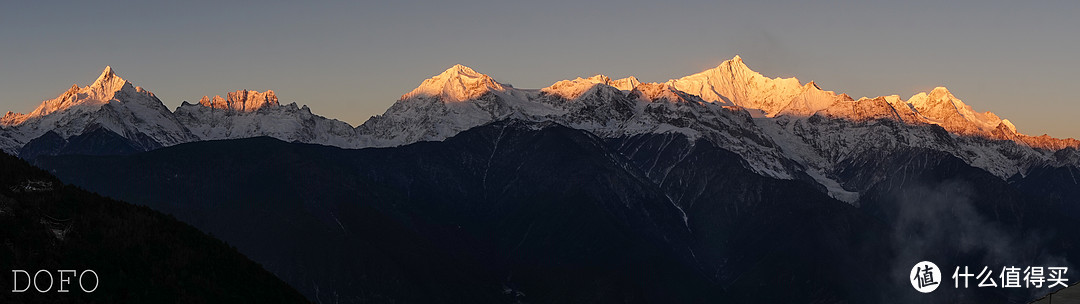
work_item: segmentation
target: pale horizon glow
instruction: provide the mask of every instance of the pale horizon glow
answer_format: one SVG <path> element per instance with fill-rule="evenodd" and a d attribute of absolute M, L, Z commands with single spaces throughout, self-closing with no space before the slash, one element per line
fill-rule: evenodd
<path fill-rule="evenodd" d="M 420 82 L 458 63 L 520 88 L 543 88 L 560 80 L 604 74 L 614 79 L 635 76 L 643 82 L 660 82 L 700 72 L 739 54 L 750 68 L 768 77 L 797 77 L 803 84 L 813 80 L 823 89 L 858 97 L 899 95 L 904 99 L 942 85 L 979 112 L 990 111 L 1013 122 L 1022 134 L 1080 138 L 1080 104 L 1074 101 L 1075 71 L 1080 70 L 1080 41 L 1073 38 L 1080 29 L 1080 2 L 1013 3 L 1005 1 L 960 1 L 944 4 L 934 1 L 871 4 L 855 1 L 834 1 L 810 4 L 796 1 L 715 3 L 708 1 L 686 1 L 677 3 L 544 1 L 512 4 L 488 0 L 450 2 L 336 3 L 186 2 L 178 3 L 110 2 L 37 3 L 8 2 L 0 12 L 0 111 L 30 112 L 43 100 L 55 98 L 75 83 L 82 87 L 92 82 L 106 65 L 114 67 L 118 75 L 156 94 L 172 111 L 183 102 L 243 89 L 277 92 L 282 103 L 308 104 L 314 113 L 357 125 L 382 112 Z"/>

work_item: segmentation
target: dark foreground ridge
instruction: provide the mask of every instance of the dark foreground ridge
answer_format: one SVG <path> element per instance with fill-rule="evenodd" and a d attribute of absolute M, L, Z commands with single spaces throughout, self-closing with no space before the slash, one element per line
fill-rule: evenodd
<path fill-rule="evenodd" d="M 956 289 L 948 285 L 929 295 L 912 289 L 908 271 L 920 260 L 934 261 L 948 277 L 956 265 L 1000 267 L 1004 265 L 1067 266 L 1080 255 L 1073 232 L 1078 231 L 1077 184 L 1060 182 L 1076 168 L 1050 168 L 1009 183 L 946 153 L 920 149 L 873 150 L 841 170 L 853 179 L 874 180 L 856 206 L 828 197 L 808 181 L 767 178 L 748 169 L 740 156 L 704 140 L 668 133 L 602 139 L 590 133 L 556 124 L 504 120 L 471 129 L 441 142 L 422 142 L 399 147 L 353 150 L 259 138 L 190 143 L 126 156 L 45 156 L 36 163 L 72 183 L 100 193 L 163 211 L 231 243 L 314 301 L 350 303 L 509 303 L 713 303 L 718 301 L 780 303 L 1026 303 L 1052 290 L 984 288 Z"/>
<path fill-rule="evenodd" d="M 0 303 L 305 303 L 304 297 L 272 274 L 245 257 L 227 244 L 169 216 L 148 208 L 108 199 L 63 183 L 48 173 L 12 156 L 0 153 L 0 275 Z M 85 280 L 89 294 L 82 291 L 75 279 L 65 288 L 69 293 L 59 293 L 59 270 L 76 270 L 80 271 L 94 270 L 100 280 L 98 288 L 94 291 L 91 277 Z M 50 284 L 41 276 L 38 283 L 41 290 L 52 285 L 49 293 L 38 293 L 32 284 L 26 292 L 14 293 L 11 289 L 25 289 L 26 278 L 19 278 L 18 286 L 14 285 L 12 270 L 26 270 L 31 277 L 39 270 L 48 270 L 57 278 Z"/>

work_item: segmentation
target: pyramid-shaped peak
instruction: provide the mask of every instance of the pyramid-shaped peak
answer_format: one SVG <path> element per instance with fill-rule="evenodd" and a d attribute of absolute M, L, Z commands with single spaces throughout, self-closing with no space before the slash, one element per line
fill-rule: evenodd
<path fill-rule="evenodd" d="M 472 69 L 466 66 L 460 64 L 456 64 L 445 71 L 439 75 L 442 76 L 455 76 L 455 75 L 468 77 L 471 78 L 483 77 L 487 75 L 479 73 Z"/>
<path fill-rule="evenodd" d="M 731 59 L 724 61 L 715 68 L 706 71 L 704 72 L 715 71 L 722 71 L 739 72 L 749 74 L 758 74 L 758 73 L 750 69 L 739 55 L 737 55 Z"/>
<path fill-rule="evenodd" d="M 427 81 L 442 82 L 480 81 L 489 82 L 495 82 L 490 76 L 476 71 L 466 66 L 459 64 L 454 65 L 440 74 L 433 77 Z"/>
<path fill-rule="evenodd" d="M 457 64 L 438 75 L 423 81 L 418 87 L 409 93 L 402 96 L 402 99 L 407 99 L 415 97 L 438 97 L 445 101 L 458 102 L 476 98 L 490 91 L 505 91 L 504 85 L 497 82 L 489 76 L 478 72 L 461 64 Z"/>
<path fill-rule="evenodd" d="M 106 66 L 98 78 L 91 84 L 84 87 L 74 84 L 57 98 L 43 101 L 35 110 L 25 115 L 18 115 L 2 122 L 8 125 L 20 124 L 31 118 L 44 116 L 63 111 L 74 106 L 84 105 L 90 107 L 94 107 L 113 102 L 125 103 L 130 102 L 140 102 L 156 105 L 161 103 L 151 92 L 134 87 L 127 81 L 117 76 L 111 66 Z M 125 89 L 127 94 L 117 94 Z"/>
<path fill-rule="evenodd" d="M 108 88 L 113 91 L 117 90 L 124 85 L 127 81 L 119 77 L 111 66 L 106 66 L 100 75 L 90 87 L 101 88 Z"/>
<path fill-rule="evenodd" d="M 927 101 L 944 102 L 951 102 L 958 108 L 965 106 L 965 104 L 956 97 L 945 87 L 939 86 L 930 91 L 927 95 Z"/>
<path fill-rule="evenodd" d="M 730 60 L 725 60 L 715 67 L 713 68 L 707 69 L 701 72 L 677 79 L 673 79 L 668 82 L 675 81 L 692 81 L 696 80 L 703 81 L 708 80 L 708 78 L 723 77 L 731 76 L 737 74 L 741 74 L 748 77 L 755 76 L 761 76 L 760 74 L 754 71 L 747 66 L 739 55 L 737 55 Z M 801 87 L 803 84 L 797 84 Z M 676 85 L 677 89 L 680 86 Z"/>
<path fill-rule="evenodd" d="M 951 93 L 946 87 L 942 86 L 938 86 L 933 89 L 930 93 L 930 95 L 951 95 Z"/>
<path fill-rule="evenodd" d="M 106 66 L 105 68 L 99 76 L 97 81 L 107 80 L 116 77 L 116 73 L 115 72 L 111 66 Z"/>

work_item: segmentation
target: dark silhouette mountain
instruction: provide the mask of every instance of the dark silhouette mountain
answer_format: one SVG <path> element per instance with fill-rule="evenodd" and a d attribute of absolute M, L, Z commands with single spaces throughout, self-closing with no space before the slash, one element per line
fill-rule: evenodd
<path fill-rule="evenodd" d="M 517 298 L 540 302 L 655 302 L 667 299 L 702 300 L 707 281 L 688 261 L 689 236 L 679 211 L 652 183 L 590 133 L 562 127 L 509 121 L 478 128 L 449 141 L 421 143 L 394 149 L 344 150 L 332 147 L 286 143 L 269 138 L 192 143 L 125 157 L 97 157 L 79 156 L 40 158 L 45 167 L 106 195 L 136 201 L 169 213 L 231 243 L 316 301 L 381 302 L 504 302 Z"/>
<path fill-rule="evenodd" d="M 39 270 L 49 270 L 57 278 L 47 284 L 44 275 L 25 292 L 1 292 L 1 303 L 179 303 L 234 302 L 282 303 L 302 303 L 307 301 L 292 288 L 223 242 L 171 217 L 145 207 L 111 200 L 62 183 L 46 172 L 10 155 L 2 154 L 0 160 L 0 267 L 6 271 L 25 270 L 32 276 Z M 94 290 L 93 277 L 89 275 L 81 288 L 74 278 L 66 287 L 67 293 L 59 293 L 61 281 L 59 270 L 93 270 L 99 280 Z M 0 279 L 0 286 L 14 290 L 26 289 L 27 279 L 6 272 Z M 38 293 L 36 289 L 50 287 L 50 293 Z M 93 292 L 84 293 L 82 287 Z"/>
<path fill-rule="evenodd" d="M 674 302 L 884 302 L 972 303 L 1027 302 L 1050 289 L 942 289 L 932 294 L 917 294 L 905 277 L 919 260 L 934 260 L 948 277 L 956 266 L 1064 266 L 1079 254 L 1068 233 L 1075 231 L 1075 184 L 1009 183 L 946 153 L 915 149 L 871 153 L 841 169 L 846 180 L 875 177 L 855 206 L 829 197 L 812 182 L 769 178 L 748 169 L 743 158 L 708 141 L 670 132 L 604 139 L 556 124 L 505 120 L 468 130 L 442 142 L 422 142 L 401 147 L 355 150 L 284 142 L 267 138 L 190 143 L 127 156 L 44 156 L 36 162 L 67 181 L 103 194 L 161 210 L 225 240 L 312 299 L 325 302 Z M 1044 179 L 1057 180 L 1069 172 L 1047 168 Z M 1022 180 L 1039 181 L 1038 175 Z"/>
<path fill-rule="evenodd" d="M 915 149 L 904 149 L 865 156 L 876 161 L 851 167 L 846 171 L 885 177 L 865 192 L 860 209 L 868 215 L 881 220 L 891 228 L 890 248 L 895 256 L 889 279 L 894 287 L 910 282 L 907 277 L 912 265 L 922 260 L 933 261 L 943 268 L 942 275 L 950 277 L 957 266 L 968 266 L 979 270 L 986 265 L 998 276 L 1004 266 L 1069 266 L 1080 257 L 1080 246 L 1072 232 L 1080 231 L 1075 204 L 1080 196 L 1074 196 L 1070 199 L 1054 199 L 1059 195 L 1076 195 L 1080 185 L 1046 188 L 1044 193 L 1035 193 L 1027 183 L 1043 184 L 1047 179 L 1038 176 L 1016 177 L 1020 182 L 1006 182 L 984 170 L 972 167 L 954 156 L 934 151 Z M 954 302 L 986 302 L 996 298 L 995 302 L 1025 303 L 1053 290 L 1030 288 L 1015 289 L 993 288 L 966 289 L 940 288 L 935 293 L 935 297 L 953 297 Z M 899 288 L 885 294 L 898 301 L 917 301 L 921 299 L 909 289 Z M 981 292 L 988 298 L 976 300 L 972 296 Z"/>
<path fill-rule="evenodd" d="M 126 155 L 148 150 L 138 143 L 128 139 L 104 128 L 96 128 L 91 131 L 65 139 L 54 132 L 50 131 L 39 137 L 29 142 L 19 150 L 20 158 L 32 160 L 41 155 Z"/>
<path fill-rule="evenodd" d="M 880 271 L 891 255 L 884 243 L 889 228 L 876 219 L 864 216 L 860 210 L 823 194 L 811 184 L 801 181 L 773 179 L 756 174 L 745 167 L 742 159 L 732 152 L 716 147 L 706 140 L 691 141 L 679 134 L 643 135 L 609 141 L 611 146 L 628 156 L 636 166 L 646 169 L 649 177 L 687 213 L 697 261 L 717 284 L 715 288 L 722 288 L 729 291 L 723 298 L 746 302 L 876 302 L 876 290 L 867 286 L 884 286 Z"/>

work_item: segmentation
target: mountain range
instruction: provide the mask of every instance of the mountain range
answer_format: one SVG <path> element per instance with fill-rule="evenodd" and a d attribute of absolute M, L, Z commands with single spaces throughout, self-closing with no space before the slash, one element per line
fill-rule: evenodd
<path fill-rule="evenodd" d="M 978 112 L 942 87 L 903 100 L 898 96 L 854 99 L 793 78 L 768 78 L 752 70 L 737 56 L 710 70 L 662 83 L 643 83 L 634 77 L 615 79 L 601 75 L 560 81 L 543 89 L 519 89 L 459 64 L 425 81 L 387 109 L 358 126 L 312 114 L 306 106 L 281 105 L 273 92 L 238 91 L 169 110 L 151 93 L 117 77 L 109 67 L 91 86 L 73 88 L 28 114 L 7 113 L 0 123 L 3 148 L 81 188 L 162 211 L 228 242 L 315 302 L 636 302 L 741 302 L 1024 303 L 1050 289 L 940 289 L 930 296 L 911 290 L 909 271 L 916 262 L 929 259 L 943 266 L 1066 265 L 1080 258 L 1080 244 L 1072 235 L 1080 229 L 1079 141 L 1021 134 L 1012 123 L 989 112 Z"/>
<path fill-rule="evenodd" d="M 7 113 L 0 121 L 0 149 L 30 160 L 39 155 L 76 154 L 129 154 L 187 142 L 268 136 L 291 142 L 322 144 L 344 148 L 391 147 L 422 141 L 444 140 L 467 129 L 509 118 L 540 122 L 551 121 L 608 138 L 645 134 L 681 133 L 692 138 L 703 138 L 744 158 L 750 170 L 775 178 L 808 180 L 835 198 L 854 203 L 864 188 L 840 176 L 844 163 L 859 162 L 865 152 L 879 148 L 922 148 L 948 153 L 1003 179 L 1024 175 L 1034 167 L 1080 165 L 1080 140 L 1022 135 L 1012 123 L 990 112 L 978 112 L 942 87 L 904 99 L 894 95 L 854 100 L 847 95 L 822 90 L 814 81 L 804 84 L 794 78 L 768 78 L 750 69 L 738 55 L 710 70 L 661 83 L 642 83 L 634 77 L 612 79 L 604 75 L 560 81 L 544 89 L 519 89 L 459 64 L 423 82 L 382 113 L 357 126 L 313 114 L 307 106 L 281 105 L 274 92 L 238 91 L 222 96 L 204 97 L 196 104 L 186 102 L 171 112 L 152 93 L 117 76 L 108 66 L 90 86 L 75 85 L 55 99 L 47 100 L 29 114 Z"/>

